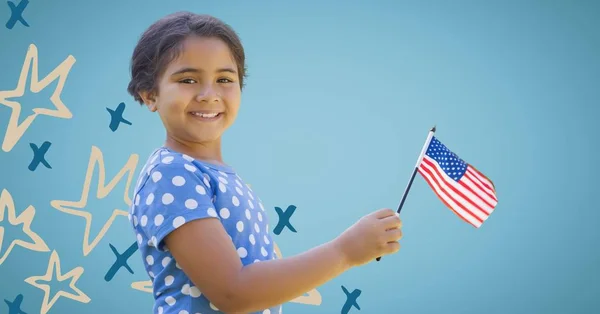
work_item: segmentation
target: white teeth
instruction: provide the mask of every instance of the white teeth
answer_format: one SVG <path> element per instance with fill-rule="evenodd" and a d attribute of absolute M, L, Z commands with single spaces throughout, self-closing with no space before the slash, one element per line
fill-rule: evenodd
<path fill-rule="evenodd" d="M 196 112 L 192 112 L 192 114 L 205 118 L 213 118 L 217 116 L 219 114 L 217 113 L 204 114 L 202 113 Z"/>

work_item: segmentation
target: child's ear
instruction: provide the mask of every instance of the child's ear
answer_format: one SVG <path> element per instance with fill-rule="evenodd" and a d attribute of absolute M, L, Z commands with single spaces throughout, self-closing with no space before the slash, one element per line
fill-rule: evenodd
<path fill-rule="evenodd" d="M 152 92 L 143 91 L 139 93 L 139 94 L 143 101 L 143 102 L 148 108 L 151 112 L 153 112 L 157 111 L 155 94 Z"/>

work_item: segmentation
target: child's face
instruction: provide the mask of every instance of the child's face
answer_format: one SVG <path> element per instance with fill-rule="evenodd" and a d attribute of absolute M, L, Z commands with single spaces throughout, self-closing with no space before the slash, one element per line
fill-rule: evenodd
<path fill-rule="evenodd" d="M 158 91 L 153 100 L 146 102 L 151 111 L 158 111 L 167 131 L 168 136 L 180 142 L 187 144 L 201 143 L 206 144 L 220 139 L 223 132 L 234 122 L 240 106 L 241 92 L 236 63 L 227 45 L 219 39 L 211 38 L 190 37 L 185 41 L 180 55 L 168 65 L 158 82 Z M 219 114 L 214 117 L 200 114 Z"/>

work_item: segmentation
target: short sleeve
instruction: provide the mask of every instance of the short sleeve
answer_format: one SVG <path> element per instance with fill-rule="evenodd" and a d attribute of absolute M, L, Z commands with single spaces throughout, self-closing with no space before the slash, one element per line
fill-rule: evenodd
<path fill-rule="evenodd" d="M 146 234 L 149 244 L 164 252 L 164 238 L 174 230 L 193 220 L 207 218 L 219 218 L 214 207 L 213 198 L 213 193 L 210 187 L 210 183 L 202 171 L 191 163 L 181 160 L 166 164 L 161 162 L 149 171 L 147 180 L 137 193 L 137 204 L 135 214 L 141 231 Z"/>

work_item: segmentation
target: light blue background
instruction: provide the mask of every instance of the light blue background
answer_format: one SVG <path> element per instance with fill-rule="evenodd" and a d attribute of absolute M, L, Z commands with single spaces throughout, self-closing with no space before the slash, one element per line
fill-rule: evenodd
<path fill-rule="evenodd" d="M 38 210 L 32 227 L 61 258 L 62 273 L 80 265 L 86 269 L 77 286 L 93 300 L 87 305 L 61 297 L 48 313 L 149 313 L 152 305 L 151 295 L 130 288 L 131 282 L 146 280 L 138 250 L 129 262 L 136 274 L 121 269 L 110 283 L 102 279 L 115 258 L 107 243 L 113 243 L 121 253 L 135 240 L 126 218 L 121 216 L 89 256 L 82 256 L 83 219 L 61 213 L 50 206 L 50 200 L 79 200 L 92 144 L 103 150 L 109 180 L 134 152 L 143 160 L 165 137 L 158 117 L 139 107 L 127 93 L 129 59 L 138 36 L 148 25 L 164 15 L 179 10 L 213 14 L 231 24 L 239 32 L 246 49 L 249 74 L 238 121 L 225 137 L 224 155 L 263 200 L 274 226 L 278 218 L 273 207 L 298 206 L 291 220 L 299 233 L 284 230 L 276 239 L 285 256 L 295 255 L 333 238 L 365 214 L 382 207 L 397 207 L 430 126 L 437 124 L 437 137 L 458 155 L 473 164 L 495 182 L 499 199 L 498 208 L 479 230 L 467 225 L 442 205 L 421 177 L 416 178 L 402 212 L 404 236 L 400 253 L 350 271 L 318 288 L 324 302 L 319 306 L 290 303 L 284 306 L 284 313 L 338 313 L 346 300 L 340 286 L 363 291 L 358 300 L 362 313 L 596 313 L 600 311 L 600 212 L 598 208 L 598 141 L 595 123 L 600 116 L 600 6 L 598 1 L 329 1 L 325 4 L 314 1 L 236 1 L 185 1 L 170 5 L 165 1 L 32 1 L 23 13 L 30 27 L 18 24 L 11 30 L 0 26 L 0 91 L 15 88 L 29 43 L 38 46 L 40 79 L 71 54 L 76 58 L 61 97 L 74 116 L 68 120 L 39 116 L 10 153 L 0 152 L 1 169 L 0 187 L 11 191 L 18 213 L 31 204 Z M 0 267 L 0 300 L 24 296 L 23 311 L 38 314 L 44 292 L 22 281 L 27 277 L 45 274 L 49 255 L 16 247 Z M 115 208 L 123 208 L 123 181 L 108 198 L 97 200 L 92 193 L 86 209 L 94 214 L 93 236 Z M 27 170 L 32 155 L 29 142 L 39 145 L 45 140 L 53 143 L 46 156 L 53 169 Z M 39 93 L 22 96 L 23 116 L 35 107 L 50 108 L 51 87 Z M 121 101 L 127 104 L 124 116 L 134 125 L 121 125 L 115 134 L 108 129 L 109 115 L 105 107 L 115 108 Z M 7 228 L 4 246 L 15 238 L 27 239 L 5 220 L 0 225 Z M 6 125 L 11 110 L 0 105 L 0 126 Z M 11 14 L 7 4 L 1 4 L 0 21 L 3 25 Z M 68 282 L 52 284 L 52 295 L 59 289 L 70 291 Z M 0 302 L 0 313 L 8 312 L 4 302 Z"/>

